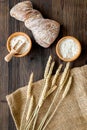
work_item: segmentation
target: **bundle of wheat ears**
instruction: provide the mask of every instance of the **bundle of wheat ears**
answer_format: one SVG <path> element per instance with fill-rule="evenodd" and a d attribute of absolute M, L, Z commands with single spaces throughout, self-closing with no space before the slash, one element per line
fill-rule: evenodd
<path fill-rule="evenodd" d="M 52 79 L 52 73 L 55 63 L 56 62 L 52 62 L 52 58 L 50 55 L 45 69 L 44 76 L 44 80 L 43 89 L 39 98 L 38 102 L 35 107 L 34 100 L 34 96 L 32 92 L 33 75 L 33 73 L 31 73 L 27 89 L 27 99 L 25 105 L 24 111 L 22 116 L 20 130 L 45 130 L 47 126 L 55 114 L 58 109 L 58 108 L 68 93 L 72 82 L 72 76 L 70 74 L 70 68 L 69 70 L 70 63 L 67 63 L 63 73 L 60 79 L 58 84 L 57 81 L 57 80 L 60 74 L 60 72 L 62 68 L 62 64 L 60 65 L 59 65 L 58 69 L 57 69 L 55 74 Z M 37 126 L 37 122 L 39 114 L 39 112 L 41 108 L 42 106 L 43 108 L 43 104 L 48 96 L 52 94 L 55 90 L 56 90 L 55 94 L 49 107 L 47 111 L 41 121 L 39 125 L 40 126 Z M 57 97 L 60 96 L 60 95 L 61 91 L 62 93 L 61 97 L 59 101 L 56 105 L 55 109 L 51 112 L 51 110 Z"/>

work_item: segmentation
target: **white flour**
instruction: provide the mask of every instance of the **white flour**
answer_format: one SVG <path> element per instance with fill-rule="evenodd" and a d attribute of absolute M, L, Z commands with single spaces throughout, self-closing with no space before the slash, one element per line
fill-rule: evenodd
<path fill-rule="evenodd" d="M 71 58 L 75 56 L 78 52 L 78 46 L 75 42 L 74 40 L 70 39 L 66 39 L 62 41 L 60 45 L 60 52 L 62 57 L 65 58 Z"/>
<path fill-rule="evenodd" d="M 10 41 L 10 47 L 11 47 L 11 49 L 14 48 L 16 50 L 18 47 L 24 43 L 24 45 L 20 51 L 19 54 L 22 54 L 25 53 L 28 50 L 28 48 L 30 48 L 30 44 L 28 40 L 25 36 L 19 35 L 19 36 L 15 36 L 14 38 L 11 39 L 11 41 Z M 16 47 L 14 48 L 14 46 Z M 17 44 L 17 45 L 16 44 Z M 16 46 L 15 45 L 16 45 Z"/>

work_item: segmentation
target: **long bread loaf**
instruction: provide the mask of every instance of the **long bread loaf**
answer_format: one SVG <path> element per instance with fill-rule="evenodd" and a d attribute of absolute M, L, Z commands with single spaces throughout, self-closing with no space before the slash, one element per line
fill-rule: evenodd
<path fill-rule="evenodd" d="M 53 20 L 48 19 L 44 19 L 41 13 L 37 10 L 33 9 L 33 5 L 32 5 L 31 1 L 22 1 L 24 2 L 20 2 L 13 7 L 10 11 L 10 15 L 16 19 L 20 21 L 23 21 L 24 22 L 26 27 L 30 30 L 31 30 L 36 41 L 39 45 L 45 48 L 49 47 L 55 40 L 57 37 L 59 33 L 60 28 L 60 24 L 57 22 Z"/>

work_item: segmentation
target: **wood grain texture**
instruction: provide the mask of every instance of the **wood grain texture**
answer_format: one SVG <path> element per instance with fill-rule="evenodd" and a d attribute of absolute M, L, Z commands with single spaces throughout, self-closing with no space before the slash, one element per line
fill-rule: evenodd
<path fill-rule="evenodd" d="M 49 48 L 45 49 L 36 44 L 34 39 L 30 31 L 26 28 L 25 27 L 23 23 L 15 20 L 16 19 L 11 18 L 9 14 L 9 10 L 17 3 L 24 0 L 0 0 L 0 129 L 3 130 L 16 130 L 16 129 L 10 114 L 8 108 L 5 97 L 6 95 L 12 92 L 21 86 L 26 85 L 28 81 L 30 73 L 33 71 L 34 73 L 34 81 L 41 79 L 43 76 L 45 65 L 49 55 L 51 54 L 53 58 L 56 61 L 55 70 L 59 64 L 59 63 L 63 63 L 65 67 L 65 63 L 58 58 L 55 51 L 55 47 L 58 40 L 62 37 L 67 35 L 71 35 L 74 36 L 80 40 L 82 47 L 82 53 L 80 57 L 70 65 L 73 67 L 80 66 L 86 64 L 87 64 L 87 0 L 37 0 L 32 0 L 34 7 L 34 8 L 38 9 L 42 13 L 45 18 L 50 18 L 60 22 L 61 26 L 61 30 L 59 36 L 54 43 Z M 4 61 L 4 57 L 7 53 L 6 46 L 6 41 L 8 37 L 11 33 L 15 32 L 17 31 L 21 31 L 26 33 L 31 36 L 31 38 L 33 42 L 33 46 L 31 52 L 26 57 L 22 58 L 14 58 L 10 61 L 12 62 L 7 63 Z"/>

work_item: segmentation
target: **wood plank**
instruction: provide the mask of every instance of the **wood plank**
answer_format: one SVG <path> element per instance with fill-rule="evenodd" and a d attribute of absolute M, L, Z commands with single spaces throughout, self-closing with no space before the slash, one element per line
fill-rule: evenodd
<path fill-rule="evenodd" d="M 8 94 L 8 65 L 4 60 L 4 56 L 5 56 L 7 52 L 6 47 L 6 40 L 8 36 L 8 31 L 9 33 L 8 28 L 8 26 L 6 26 L 10 24 L 8 22 L 9 16 L 8 17 L 9 13 L 9 5 L 7 1 L 0 1 L 0 129 L 5 130 L 5 129 L 8 130 L 8 108 L 5 96 Z"/>

